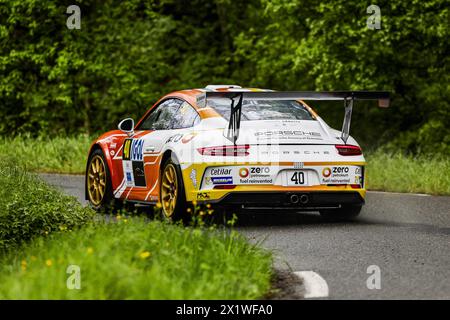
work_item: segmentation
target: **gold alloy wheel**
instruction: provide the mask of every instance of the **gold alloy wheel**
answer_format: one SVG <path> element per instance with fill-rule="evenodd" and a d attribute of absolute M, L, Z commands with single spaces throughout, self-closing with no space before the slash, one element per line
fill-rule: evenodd
<path fill-rule="evenodd" d="M 177 198 L 177 192 L 178 184 L 176 170 L 173 164 L 168 164 L 165 168 L 162 176 L 161 195 L 162 206 L 164 213 L 167 217 L 171 217 L 173 214 L 175 209 Z"/>
<path fill-rule="evenodd" d="M 89 198 L 93 205 L 97 206 L 100 205 L 105 194 L 106 188 L 106 174 L 104 162 L 100 155 L 95 155 L 91 160 L 88 171 L 87 183 L 88 189 Z"/>

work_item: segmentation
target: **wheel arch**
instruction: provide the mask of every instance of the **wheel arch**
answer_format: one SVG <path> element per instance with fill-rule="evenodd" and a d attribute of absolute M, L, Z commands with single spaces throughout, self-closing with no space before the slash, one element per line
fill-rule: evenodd
<path fill-rule="evenodd" d="M 165 150 L 162 157 L 161 156 L 161 160 L 159 168 L 159 173 L 160 177 L 162 176 L 163 166 L 163 164 L 168 160 L 166 159 L 172 158 L 172 161 L 180 167 L 181 175 L 180 179 L 183 187 L 183 191 L 187 199 L 187 196 L 186 189 L 184 181 L 183 174 L 179 160 L 175 152 L 171 149 L 166 149 L 168 150 Z M 160 179 L 159 179 L 160 181 L 162 180 Z"/>
<path fill-rule="evenodd" d="M 88 171 L 89 161 L 90 158 L 92 153 L 97 150 L 101 150 L 102 151 L 111 176 L 113 175 L 113 171 L 112 160 L 107 148 L 106 144 L 102 144 L 102 143 L 97 141 L 91 145 L 88 155 L 88 160 L 86 161 L 85 176 L 85 199 L 88 200 L 87 183 L 86 175 Z"/>

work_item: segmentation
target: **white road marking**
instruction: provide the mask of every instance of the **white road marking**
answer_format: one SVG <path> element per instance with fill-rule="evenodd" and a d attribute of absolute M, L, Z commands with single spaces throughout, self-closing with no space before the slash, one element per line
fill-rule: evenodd
<path fill-rule="evenodd" d="M 303 280 L 303 284 L 305 288 L 304 298 L 319 298 L 328 297 L 329 293 L 329 289 L 327 283 L 318 273 L 311 271 L 298 271 L 293 273 Z"/>
<path fill-rule="evenodd" d="M 411 193 L 403 192 L 405 193 L 399 192 L 393 192 L 379 191 L 375 191 L 367 190 L 367 193 L 375 193 L 384 194 L 399 195 L 416 196 L 426 197 L 430 197 L 432 195 L 427 194 L 415 193 Z"/>

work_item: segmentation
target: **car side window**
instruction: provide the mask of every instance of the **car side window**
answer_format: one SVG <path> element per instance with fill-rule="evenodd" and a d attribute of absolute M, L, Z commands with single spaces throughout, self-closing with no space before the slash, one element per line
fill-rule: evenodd
<path fill-rule="evenodd" d="M 200 122 L 200 119 L 198 114 L 194 108 L 188 103 L 187 102 L 183 102 L 175 115 L 173 125 L 173 129 L 179 129 L 192 127 Z"/>
<path fill-rule="evenodd" d="M 177 99 L 167 99 L 157 106 L 142 123 L 137 130 L 165 130 L 172 129 L 173 119 L 182 101 Z"/>

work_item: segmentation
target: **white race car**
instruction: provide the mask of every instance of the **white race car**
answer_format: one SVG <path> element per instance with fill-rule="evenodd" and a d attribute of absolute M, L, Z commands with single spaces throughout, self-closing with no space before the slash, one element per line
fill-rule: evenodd
<path fill-rule="evenodd" d="M 105 133 L 95 141 L 90 149 L 86 173 L 86 197 L 93 208 L 101 210 L 119 205 L 124 201 L 153 205 L 159 203 L 165 216 L 171 219 L 186 218 L 190 203 L 206 203 L 243 210 L 250 209 L 316 210 L 326 217 L 347 219 L 358 215 L 365 200 L 365 160 L 358 144 L 349 134 L 352 107 L 355 100 L 378 100 L 380 106 L 385 107 L 389 106 L 389 94 L 385 92 L 280 92 L 258 89 L 245 89 L 238 86 L 222 85 L 170 93 L 154 104 L 136 124 L 129 118 L 120 122 L 119 129 Z M 342 132 L 330 128 L 305 101 L 311 100 L 344 100 L 345 114 Z"/>

